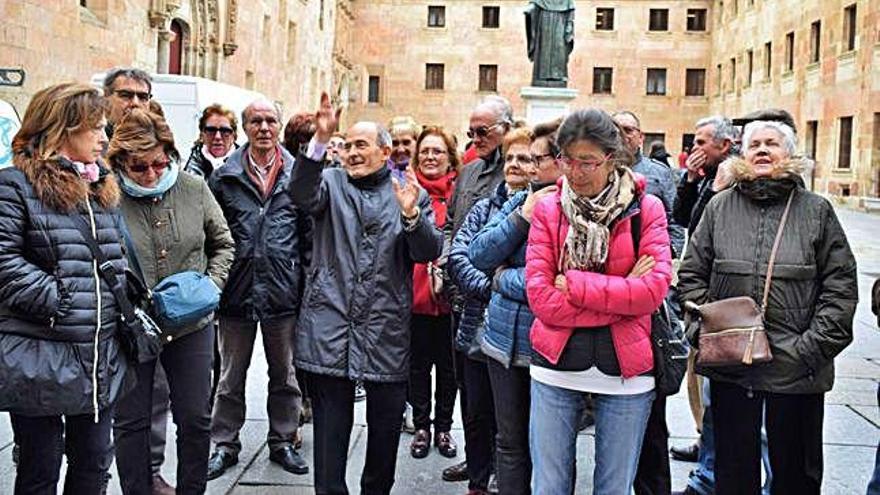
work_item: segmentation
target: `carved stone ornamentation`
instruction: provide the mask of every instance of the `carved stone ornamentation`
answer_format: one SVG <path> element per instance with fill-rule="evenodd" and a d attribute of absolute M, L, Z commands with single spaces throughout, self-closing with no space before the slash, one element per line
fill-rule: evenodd
<path fill-rule="evenodd" d="M 225 56 L 230 56 L 234 54 L 238 47 L 236 40 L 236 35 L 238 19 L 238 0 L 228 0 L 227 7 L 227 17 L 225 41 L 223 44 L 223 52 Z"/>

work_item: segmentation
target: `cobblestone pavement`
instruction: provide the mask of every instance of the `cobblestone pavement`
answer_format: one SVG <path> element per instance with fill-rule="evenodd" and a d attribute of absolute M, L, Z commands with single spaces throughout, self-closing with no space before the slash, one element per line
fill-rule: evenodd
<path fill-rule="evenodd" d="M 836 359 L 837 377 L 834 388 L 826 397 L 824 433 L 825 463 L 823 493 L 846 495 L 863 493 L 873 469 L 875 452 L 880 438 L 880 414 L 877 402 L 877 389 L 880 378 L 880 333 L 870 309 L 870 288 L 875 278 L 880 277 L 880 247 L 875 236 L 880 230 L 880 217 L 842 209 L 838 212 L 859 263 L 860 302 L 856 318 L 854 342 Z M 312 493 L 312 475 L 298 476 L 289 474 L 269 462 L 265 438 L 267 428 L 266 403 L 266 367 L 262 352 L 258 351 L 251 367 L 247 393 L 248 418 L 241 434 L 243 446 L 239 464 L 222 476 L 208 484 L 209 494 L 288 494 Z M 435 450 L 424 460 L 410 458 L 408 446 L 411 437 L 405 433 L 401 436 L 394 494 L 460 495 L 466 492 L 466 483 L 444 483 L 439 476 L 442 469 L 460 460 L 463 455 L 463 435 L 460 418 L 456 415 L 453 433 L 460 446 L 460 458 L 451 460 L 441 457 Z M 672 445 L 687 445 L 695 439 L 696 434 L 689 412 L 686 396 L 682 393 L 668 400 L 667 411 Z M 358 492 L 360 470 L 363 466 L 366 441 L 365 408 L 362 402 L 357 406 L 349 453 L 348 483 L 351 492 Z M 12 437 L 8 416 L 0 414 L 0 494 L 11 494 L 14 480 L 14 467 L 11 461 Z M 591 427 L 579 436 L 579 468 L 577 494 L 591 493 L 593 434 Z M 173 484 L 175 476 L 174 424 L 168 431 L 167 460 L 162 474 Z M 672 461 L 673 489 L 682 489 L 692 464 Z M 311 429 L 307 424 L 303 452 L 311 464 Z M 114 469 L 110 493 L 120 494 Z"/>

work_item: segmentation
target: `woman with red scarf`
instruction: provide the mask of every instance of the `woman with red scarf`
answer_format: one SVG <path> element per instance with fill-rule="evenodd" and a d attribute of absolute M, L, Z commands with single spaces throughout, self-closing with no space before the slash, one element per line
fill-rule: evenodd
<path fill-rule="evenodd" d="M 457 456 L 457 447 L 450 433 L 456 392 L 453 359 L 450 309 L 442 294 L 442 264 L 445 260 L 441 258 L 432 263 L 414 265 L 414 292 L 411 325 L 411 362 L 409 395 L 408 402 L 412 405 L 416 431 L 411 444 L 411 453 L 414 458 L 424 458 L 429 454 L 431 443 L 431 368 L 436 367 L 437 388 L 434 394 L 434 442 L 442 456 L 451 458 Z M 447 203 L 451 197 L 460 164 L 454 137 L 440 127 L 425 127 L 416 140 L 416 152 L 413 163 L 419 183 L 427 192 L 430 197 L 438 229 L 446 222 Z"/>

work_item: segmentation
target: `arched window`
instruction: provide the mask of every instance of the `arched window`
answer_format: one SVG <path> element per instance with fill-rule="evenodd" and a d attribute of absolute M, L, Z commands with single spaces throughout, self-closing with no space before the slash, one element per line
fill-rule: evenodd
<path fill-rule="evenodd" d="M 185 31 L 180 22 L 176 19 L 171 22 L 170 30 L 174 34 L 174 38 L 170 44 L 170 51 L 168 72 L 171 74 L 182 74 L 182 59 Z"/>

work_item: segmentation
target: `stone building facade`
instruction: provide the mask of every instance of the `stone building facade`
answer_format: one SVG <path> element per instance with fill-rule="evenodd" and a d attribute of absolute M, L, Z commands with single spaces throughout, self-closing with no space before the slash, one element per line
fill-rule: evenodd
<path fill-rule="evenodd" d="M 348 0 L 0 0 L 0 67 L 24 68 L 26 75 L 23 87 L 0 87 L 0 97 L 12 103 L 22 114 L 32 94 L 50 84 L 68 80 L 88 81 L 94 73 L 119 65 L 131 65 L 153 72 L 168 72 L 203 77 L 261 92 L 281 104 L 286 114 L 315 106 L 322 88 L 332 89 L 333 81 L 340 79 L 334 54 L 337 12 L 345 10 L 350 23 L 351 11 Z"/>
<path fill-rule="evenodd" d="M 711 109 L 729 115 L 741 115 L 757 108 L 772 106 L 787 109 L 792 113 L 798 126 L 800 149 L 818 162 L 812 182 L 816 191 L 844 197 L 880 196 L 880 2 L 873 0 L 729 0 L 715 9 L 713 20 L 714 28 L 711 61 Z"/>

